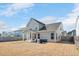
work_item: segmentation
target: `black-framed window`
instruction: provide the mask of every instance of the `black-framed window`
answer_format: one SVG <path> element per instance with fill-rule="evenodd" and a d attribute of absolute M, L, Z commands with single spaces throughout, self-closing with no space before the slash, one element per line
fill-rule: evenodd
<path fill-rule="evenodd" d="M 51 39 L 54 39 L 54 33 L 51 33 Z"/>
<path fill-rule="evenodd" d="M 40 39 L 40 34 L 38 34 L 38 39 Z"/>

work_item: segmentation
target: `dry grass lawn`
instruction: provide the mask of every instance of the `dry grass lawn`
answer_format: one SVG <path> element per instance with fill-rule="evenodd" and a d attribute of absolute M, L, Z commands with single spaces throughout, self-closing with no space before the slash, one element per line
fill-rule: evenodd
<path fill-rule="evenodd" d="M 42 44 L 32 43 L 28 43 L 25 41 L 15 41 L 13 42 L 0 42 L 0 55 L 3 56 L 52 56 L 50 55 L 57 56 L 55 55 L 60 56 L 61 54 L 61 56 L 65 55 L 66 56 L 74 56 L 79 55 L 79 50 L 78 52 L 74 44 L 70 44 L 56 43 L 50 43 Z"/>

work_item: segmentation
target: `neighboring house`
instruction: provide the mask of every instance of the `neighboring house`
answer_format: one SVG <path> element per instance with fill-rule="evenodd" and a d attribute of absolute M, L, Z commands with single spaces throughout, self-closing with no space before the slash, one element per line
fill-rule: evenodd
<path fill-rule="evenodd" d="M 19 30 L 15 30 L 17 31 L 13 31 L 13 35 L 16 37 L 22 37 L 22 32 Z"/>
<path fill-rule="evenodd" d="M 70 37 L 75 36 L 76 36 L 76 30 L 71 30 L 73 31 L 68 32 L 68 36 L 72 36 Z"/>
<path fill-rule="evenodd" d="M 7 37 L 8 35 L 7 36 L 8 33 L 4 31 L 1 33 L 1 37 Z"/>
<path fill-rule="evenodd" d="M 76 35 L 76 30 L 75 29 L 73 30 L 69 32 L 68 31 L 67 39 L 68 41 L 74 43 L 76 41 L 74 41 L 77 34 Z"/>
<path fill-rule="evenodd" d="M 50 42 L 56 42 L 61 41 L 62 32 L 63 30 L 63 26 L 61 22 L 49 24 L 45 24 L 35 19 L 31 18 L 26 27 L 28 28 L 24 29 L 22 29 L 22 32 L 24 30 L 24 34 L 26 35 L 26 40 L 31 41 L 40 40 L 41 39 L 46 40 Z M 24 36 L 23 35 L 23 37 L 24 37 Z"/>

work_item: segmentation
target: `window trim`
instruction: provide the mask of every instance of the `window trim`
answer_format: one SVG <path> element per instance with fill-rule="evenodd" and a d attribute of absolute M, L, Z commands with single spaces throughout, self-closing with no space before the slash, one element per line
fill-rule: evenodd
<path fill-rule="evenodd" d="M 51 38 L 53 41 L 54 37 L 54 33 L 51 33 Z"/>

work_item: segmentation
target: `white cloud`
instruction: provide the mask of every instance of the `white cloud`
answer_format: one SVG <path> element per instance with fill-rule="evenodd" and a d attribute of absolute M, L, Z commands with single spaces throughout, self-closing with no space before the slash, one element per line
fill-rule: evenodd
<path fill-rule="evenodd" d="M 75 27 L 76 20 L 79 15 L 79 4 L 74 4 L 75 7 L 72 11 L 71 9 L 71 13 L 67 14 L 65 17 L 61 17 L 63 18 L 58 21 L 62 21 L 65 29 L 68 31 L 76 28 Z"/>
<path fill-rule="evenodd" d="M 56 17 L 48 16 L 46 16 L 42 18 L 41 17 L 40 21 L 46 24 L 52 23 L 56 22 Z"/>
<path fill-rule="evenodd" d="M 19 27 L 21 28 L 26 27 L 26 24 L 23 24 Z"/>
<path fill-rule="evenodd" d="M 18 28 L 10 28 L 9 31 L 13 31 L 18 30 Z"/>
<path fill-rule="evenodd" d="M 20 29 L 18 28 L 13 28 L 6 24 L 5 22 L 1 21 L 0 22 L 0 33 L 4 31 L 8 32 L 16 30 Z"/>
<path fill-rule="evenodd" d="M 3 29 L 5 29 L 7 27 L 5 23 L 6 22 L 0 21 L 0 30 Z"/>
<path fill-rule="evenodd" d="M 64 17 L 58 18 L 51 16 L 47 16 L 42 18 L 41 21 L 47 24 L 55 22 L 62 22 L 63 24 L 64 29 L 68 31 L 69 31 L 75 28 L 75 26 L 76 20 L 79 15 L 79 4 L 74 4 L 75 8 L 72 10 L 71 11 L 71 12 Z M 79 24 L 79 23 L 78 22 L 78 24 Z"/>
<path fill-rule="evenodd" d="M 1 13 L 0 14 L 0 15 L 9 16 L 14 14 L 20 10 L 25 8 L 26 9 L 31 7 L 35 4 L 29 3 L 24 4 L 26 3 L 16 3 L 18 4 L 14 3 L 16 4 L 12 4 L 6 9 Z"/>
<path fill-rule="evenodd" d="M 7 26 L 5 22 L 1 21 L 0 22 L 0 32 L 5 31 L 6 31 Z"/>

